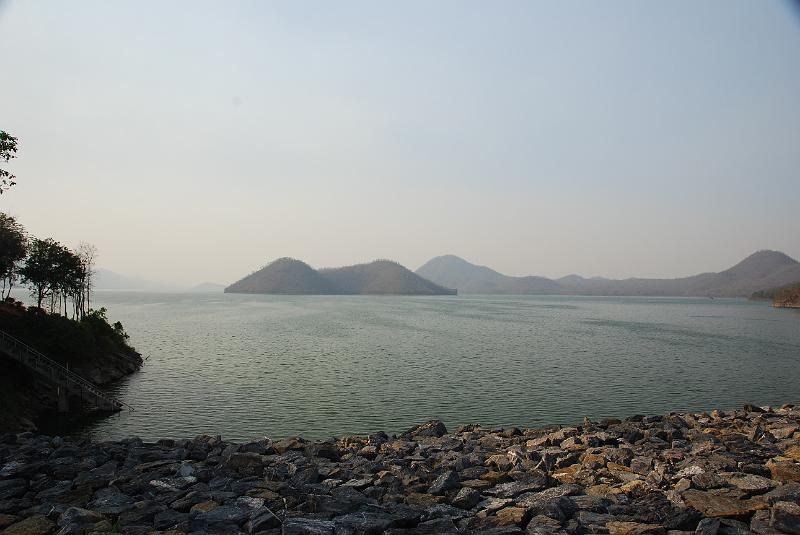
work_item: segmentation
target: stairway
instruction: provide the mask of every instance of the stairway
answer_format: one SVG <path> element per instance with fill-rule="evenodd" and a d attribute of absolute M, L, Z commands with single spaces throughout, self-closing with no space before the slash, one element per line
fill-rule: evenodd
<path fill-rule="evenodd" d="M 5 332 L 0 329 L 0 350 L 30 370 L 36 373 L 52 383 L 58 388 L 59 398 L 59 411 L 64 412 L 68 409 L 67 400 L 68 396 L 76 396 L 88 403 L 93 404 L 96 409 L 102 411 L 115 412 L 120 411 L 124 407 L 133 410 L 131 406 L 116 398 L 107 394 L 91 382 L 72 371 L 28 345 Z"/>

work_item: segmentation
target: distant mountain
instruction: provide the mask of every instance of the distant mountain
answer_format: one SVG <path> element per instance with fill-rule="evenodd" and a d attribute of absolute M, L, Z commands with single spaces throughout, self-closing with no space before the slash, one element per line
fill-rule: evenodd
<path fill-rule="evenodd" d="M 416 270 L 417 274 L 438 284 L 452 288 L 456 288 L 461 294 L 555 294 L 560 293 L 561 287 L 556 281 L 542 277 L 515 277 L 504 275 L 485 266 L 474 265 L 454 255 L 446 255 L 434 258 Z"/>
<path fill-rule="evenodd" d="M 288 294 L 337 294 L 342 292 L 336 285 L 321 274 L 302 261 L 289 258 L 280 258 L 251 274 L 225 288 L 226 293 Z"/>
<path fill-rule="evenodd" d="M 571 275 L 555 280 L 539 277 L 512 277 L 501 274 L 487 267 L 475 265 L 453 255 L 436 257 L 419 268 L 416 273 L 436 283 L 456 288 L 462 293 L 511 294 L 625 295 L 740 297 L 747 297 L 757 290 L 781 286 L 800 279 L 800 263 L 780 252 L 764 250 L 755 253 L 729 269 L 718 273 L 705 273 L 689 277 L 672 279 L 648 279 L 634 278 L 617 280 L 595 277 L 587 279 L 577 275 Z"/>
<path fill-rule="evenodd" d="M 99 268 L 95 270 L 93 282 L 95 290 L 115 290 L 138 291 L 161 292 L 222 292 L 225 285 L 207 282 L 190 287 L 171 284 L 166 284 L 145 279 L 127 276 L 104 268 Z"/>
<path fill-rule="evenodd" d="M 398 263 L 387 260 L 377 260 L 370 263 L 338 268 L 323 269 L 319 272 L 347 294 L 385 294 L 408 295 L 439 295 L 456 294 L 453 290 L 438 285 L 414 273 Z"/>
<path fill-rule="evenodd" d="M 224 285 L 210 282 L 203 282 L 192 287 L 187 291 L 202 293 L 223 292 L 225 287 Z"/>
<path fill-rule="evenodd" d="M 224 289 L 226 293 L 293 294 L 320 294 L 325 295 L 342 294 L 409 295 L 455 295 L 455 291 L 440 286 L 422 278 L 396 262 L 381 260 L 370 263 L 344 267 L 315 270 L 302 261 L 282 257 Z"/>
<path fill-rule="evenodd" d="M 167 285 L 156 282 L 138 278 L 126 276 L 104 268 L 100 268 L 95 270 L 93 282 L 94 284 L 94 289 L 103 290 L 127 290 L 150 291 L 163 291 L 172 289 Z"/>

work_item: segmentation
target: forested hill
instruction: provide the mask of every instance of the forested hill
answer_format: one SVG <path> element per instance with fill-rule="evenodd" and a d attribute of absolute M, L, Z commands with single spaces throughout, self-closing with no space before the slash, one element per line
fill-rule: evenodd
<path fill-rule="evenodd" d="M 369 294 L 376 295 L 454 295 L 456 291 L 436 284 L 419 276 L 396 262 L 381 259 L 370 263 L 337 268 L 317 270 L 299 260 L 288 258 L 281 258 L 225 288 L 226 293 L 333 295 L 337 294 L 346 295 Z"/>

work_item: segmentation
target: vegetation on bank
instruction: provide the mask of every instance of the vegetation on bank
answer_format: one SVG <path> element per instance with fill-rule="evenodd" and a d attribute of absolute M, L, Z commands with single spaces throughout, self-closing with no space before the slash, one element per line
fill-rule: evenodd
<path fill-rule="evenodd" d="M 51 313 L 36 307 L 26 307 L 21 303 L 12 299 L 8 299 L 0 303 L 0 329 L 8 333 L 62 364 L 77 368 L 82 368 L 114 355 L 137 358 L 138 354 L 128 343 L 128 335 L 120 322 L 110 323 L 106 316 L 106 309 L 92 310 L 79 319 L 73 320 L 57 313 Z"/>
<path fill-rule="evenodd" d="M 755 292 L 751 295 L 751 299 L 756 300 L 773 300 L 773 306 L 779 307 L 796 308 L 800 308 L 800 280 L 799 282 L 783 286 Z"/>

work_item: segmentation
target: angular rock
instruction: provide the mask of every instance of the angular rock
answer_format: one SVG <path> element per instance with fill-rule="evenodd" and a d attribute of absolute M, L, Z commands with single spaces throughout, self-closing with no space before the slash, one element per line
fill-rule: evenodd
<path fill-rule="evenodd" d="M 800 482 L 800 465 L 792 461 L 777 461 L 771 458 L 766 464 L 772 475 L 772 479 L 783 482 Z"/>
<path fill-rule="evenodd" d="M 144 500 L 135 503 L 128 509 L 122 512 L 119 517 L 119 524 L 123 526 L 130 525 L 134 526 L 139 525 L 151 524 L 153 519 L 156 514 L 166 509 L 166 506 L 154 501 L 148 500 Z"/>
<path fill-rule="evenodd" d="M 446 493 L 447 491 L 459 488 L 460 484 L 460 480 L 458 474 L 453 471 L 446 471 L 436 478 L 431 485 L 428 490 L 429 493 L 435 495 L 440 495 Z"/>
<path fill-rule="evenodd" d="M 252 476 L 261 476 L 264 472 L 264 462 L 262 456 L 256 453 L 248 452 L 242 453 L 233 453 L 226 462 L 225 466 L 241 475 Z"/>
<path fill-rule="evenodd" d="M 610 535 L 643 535 L 647 534 L 660 535 L 665 535 L 666 531 L 663 526 L 654 524 L 646 524 L 634 522 L 620 521 L 610 521 L 605 524 Z"/>
<path fill-rule="evenodd" d="M 457 507 L 464 509 L 471 509 L 479 503 L 481 499 L 480 493 L 474 489 L 466 487 L 461 488 L 452 501 L 452 504 Z"/>
<path fill-rule="evenodd" d="M 716 535 L 719 530 L 720 526 L 720 522 L 719 518 L 704 518 L 699 522 L 697 527 L 695 531 L 695 535 Z"/>
<path fill-rule="evenodd" d="M 56 524 L 49 520 L 44 515 L 35 515 L 25 519 L 6 528 L 3 533 L 5 535 L 48 535 L 54 531 Z"/>
<path fill-rule="evenodd" d="M 794 535 L 800 535 L 800 505 L 790 502 L 779 502 L 773 505 L 770 522 L 770 526 L 775 529 Z"/>
<path fill-rule="evenodd" d="M 333 535 L 336 524 L 332 521 L 301 518 L 289 518 L 284 523 L 282 527 L 283 531 L 282 535 Z"/>
<path fill-rule="evenodd" d="M 501 526 L 515 525 L 519 526 L 523 526 L 526 520 L 530 518 L 528 510 L 523 507 L 510 507 L 506 507 L 496 512 L 496 523 Z"/>
<path fill-rule="evenodd" d="M 436 420 L 432 420 L 422 424 L 412 427 L 401 435 L 403 437 L 441 437 L 447 433 L 447 430 L 443 422 Z"/>
<path fill-rule="evenodd" d="M 737 517 L 750 515 L 755 511 L 768 508 L 768 504 L 764 500 L 750 499 L 736 499 L 723 495 L 702 491 L 690 490 L 683 493 L 683 498 L 687 505 L 709 517 Z"/>
<path fill-rule="evenodd" d="M 745 492 L 760 494 L 768 491 L 776 485 L 773 481 L 767 478 L 752 474 L 723 472 L 718 475 L 729 484 Z"/>

